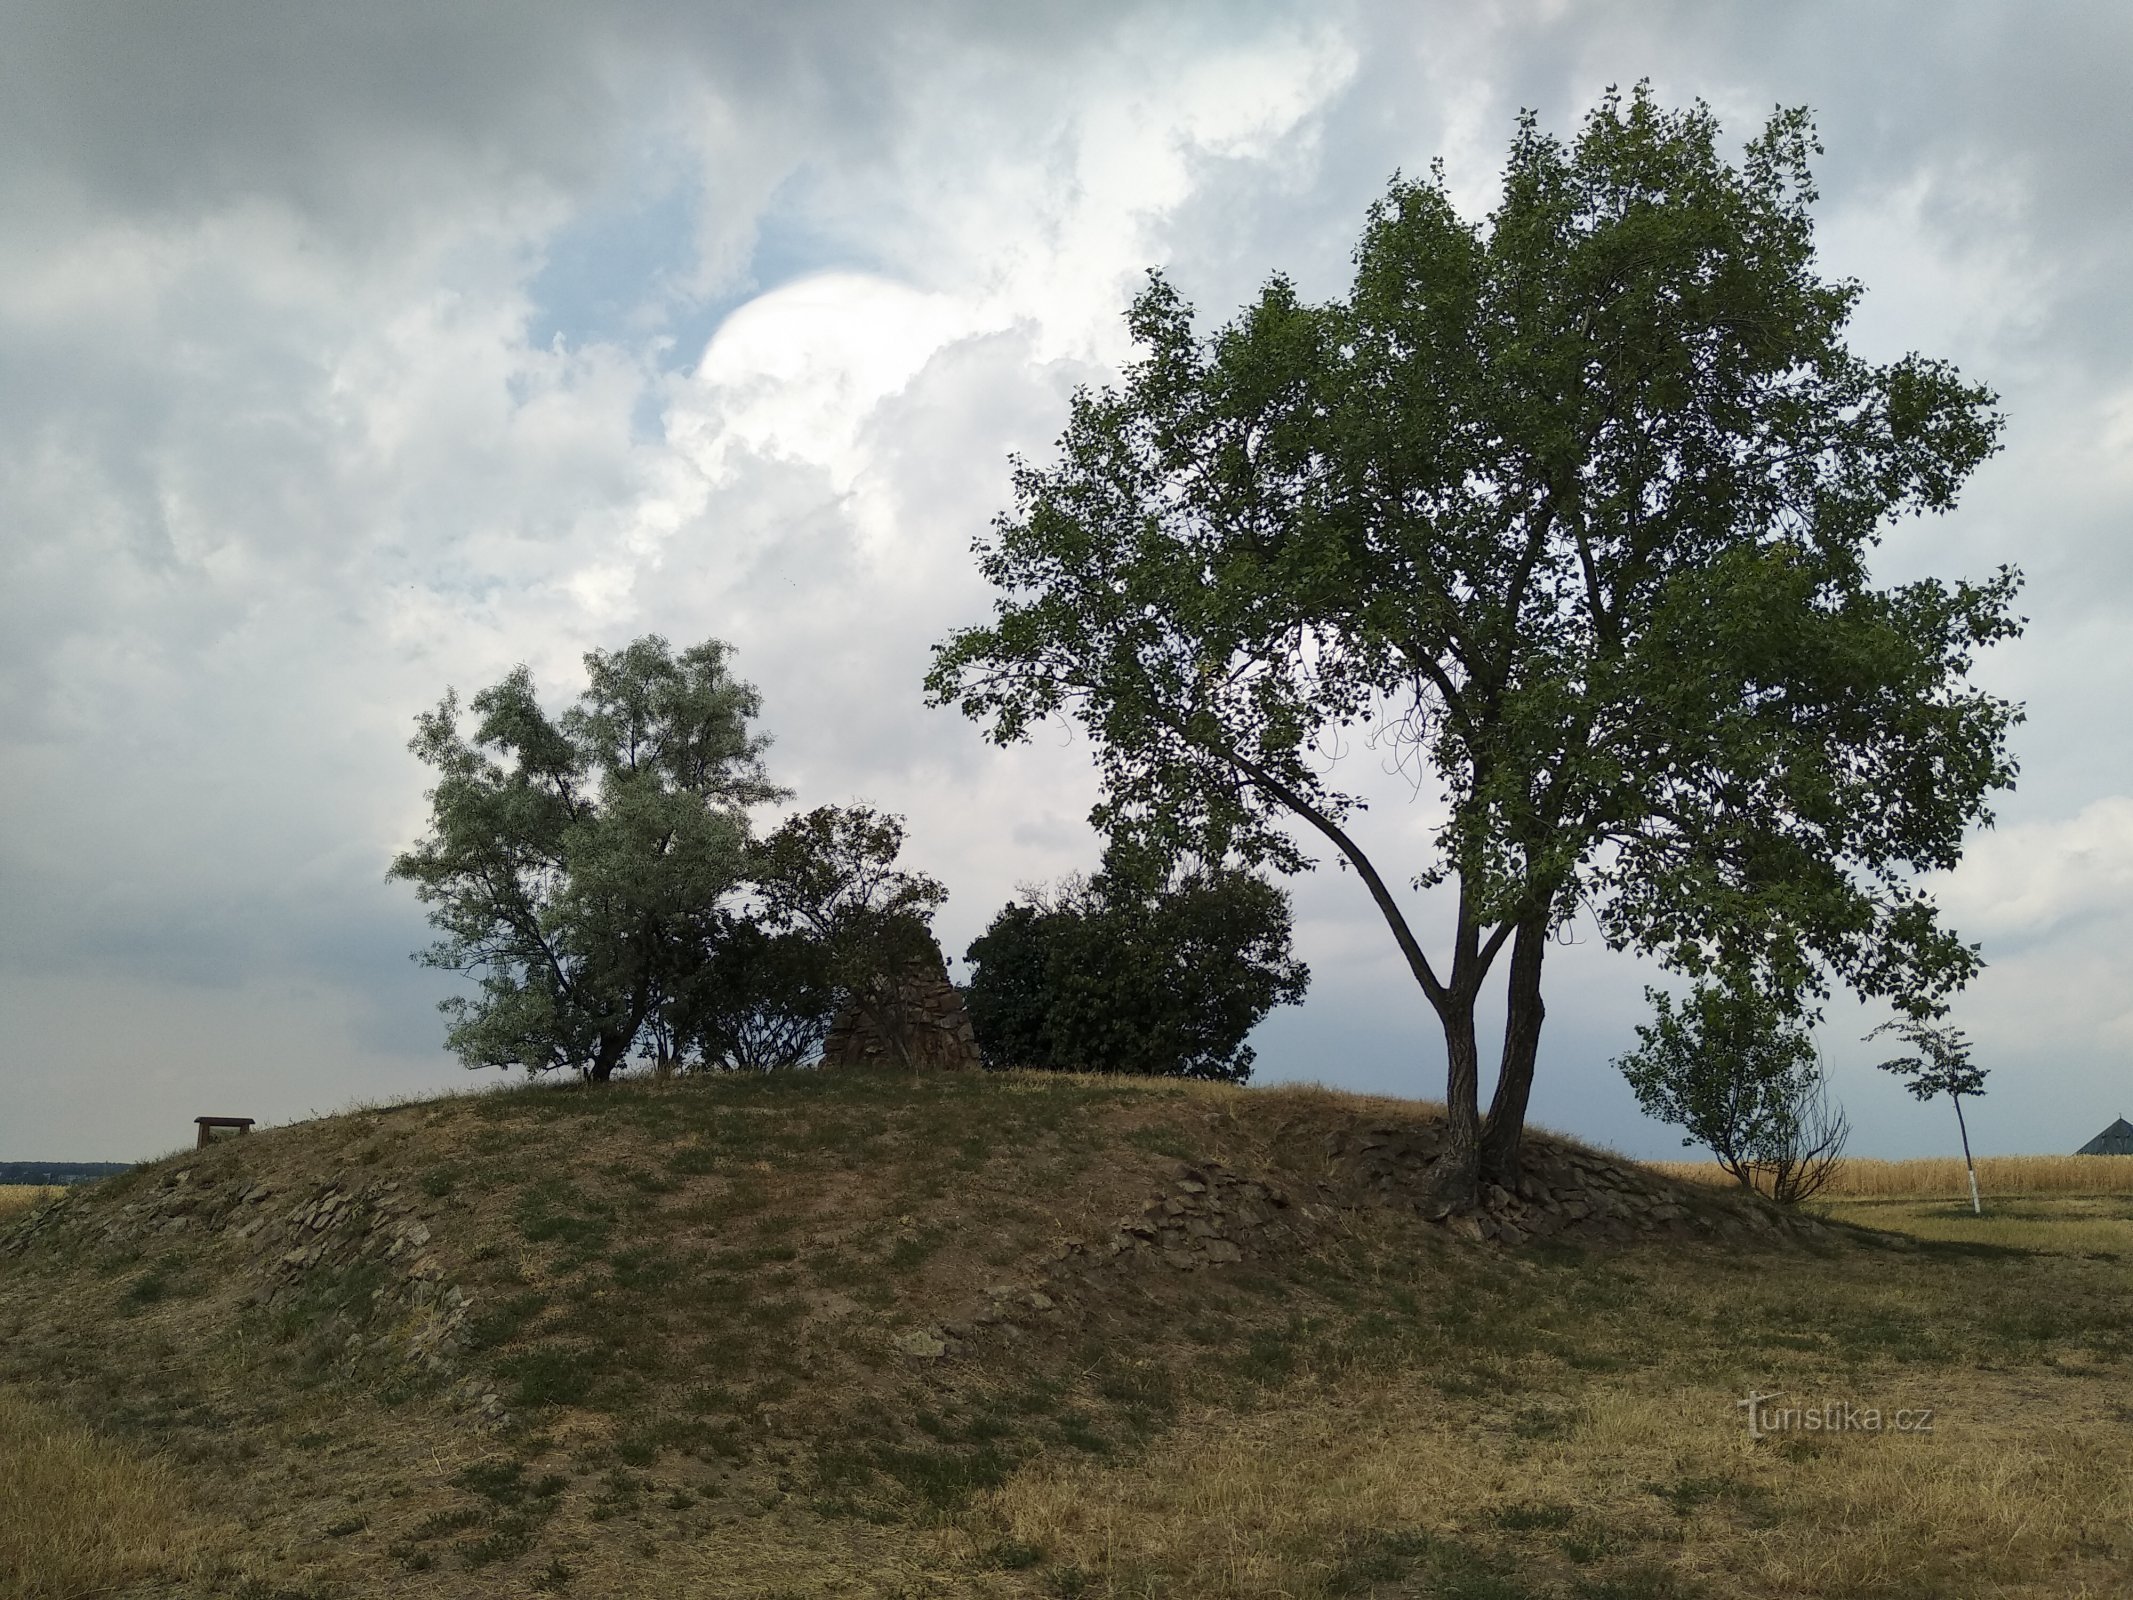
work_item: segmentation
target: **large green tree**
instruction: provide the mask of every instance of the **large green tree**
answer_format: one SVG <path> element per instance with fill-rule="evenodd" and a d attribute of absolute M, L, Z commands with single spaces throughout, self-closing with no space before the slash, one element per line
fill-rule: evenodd
<path fill-rule="evenodd" d="M 1808 116 L 1784 111 L 1730 161 L 1708 110 L 1667 111 L 1642 90 L 1607 97 L 1567 144 L 1521 119 L 1493 212 L 1463 218 L 1439 174 L 1395 182 L 1369 213 L 1346 297 L 1310 305 L 1282 277 L 1209 338 L 1171 285 L 1154 276 L 1128 316 L 1140 353 L 1119 387 L 1078 393 L 1052 464 L 1015 463 L 1015 506 L 978 545 L 997 615 L 940 646 L 927 686 L 1009 743 L 1060 712 L 1089 729 L 1101 761 L 1100 827 L 1163 853 L 1236 851 L 1295 870 L 1314 835 L 1358 873 L 1441 1024 L 1448 1059 L 1446 1195 L 1470 1201 L 1480 1172 L 1514 1176 L 1542 1020 L 1542 970 L 1551 935 L 1582 909 L 1607 938 L 1689 972 L 1753 967 L 1790 990 L 1824 992 L 1830 979 L 1927 1015 L 1979 965 L 1916 883 L 1918 870 L 1950 867 L 1991 793 L 2012 783 L 2011 705 L 1968 684 L 1975 651 L 2014 632 L 2014 577 L 1877 586 L 1868 559 L 1892 517 L 1945 510 L 1997 439 L 1993 397 L 1935 359 L 1866 362 L 1844 342 L 1860 286 L 1816 273 Z M 1361 728 L 1444 803 L 1430 846 L 1391 877 L 1445 888 L 1449 930 L 1433 954 L 1349 825 L 1363 798 L 1331 758 Z M 1493 968 L 1507 956 L 1507 1025 L 1486 1122 L 1479 1108 L 1476 1003 Z"/>
<path fill-rule="evenodd" d="M 474 697 L 472 736 L 462 733 L 456 694 L 422 717 L 410 747 L 437 775 L 428 835 L 393 861 L 389 877 L 412 881 L 441 937 L 419 960 L 476 978 L 479 995 L 447 999 L 448 1043 L 470 1067 L 572 1068 L 604 1081 L 639 1047 L 672 1058 L 671 998 L 679 983 L 702 964 L 704 920 L 743 886 L 750 866 L 748 808 L 783 796 L 765 777 L 760 758 L 767 739 L 748 727 L 760 708 L 755 689 L 729 675 L 726 646 L 714 639 L 675 654 L 664 639 L 649 635 L 618 651 L 586 654 L 587 688 L 573 706 L 553 718 L 540 705 L 531 673 L 522 666 Z"/>
<path fill-rule="evenodd" d="M 806 930 L 768 931 L 756 917 L 720 907 L 698 924 L 704 960 L 680 976 L 671 989 L 666 1016 L 677 1056 L 706 1070 L 769 1071 L 798 1068 L 817 1058 L 840 1001 L 829 948 Z"/>

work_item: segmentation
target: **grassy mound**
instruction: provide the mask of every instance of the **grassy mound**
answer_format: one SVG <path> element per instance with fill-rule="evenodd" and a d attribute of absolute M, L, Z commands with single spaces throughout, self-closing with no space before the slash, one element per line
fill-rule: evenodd
<path fill-rule="evenodd" d="M 333 1117 L 171 1157 L 41 1207 L 0 1234 L 0 1391 L 163 1473 L 191 1529 L 159 1571 L 117 1570 L 112 1592 L 283 1595 L 686 1594 L 1629 1595 L 2043 1593 L 2133 1554 L 2124 1432 L 2083 1434 L 2078 1413 L 2124 1387 L 2128 1274 L 2121 1262 L 1936 1245 L 1779 1218 L 1758 1203 L 1539 1138 L 1528 1182 L 1475 1218 L 1434 1221 L 1415 1204 L 1440 1127 L 1432 1107 L 1330 1094 L 1035 1076 L 822 1075 L 522 1089 Z M 1737 1400 L 1752 1387 L 1926 1406 L 1951 1419 L 1936 1434 L 1749 1437 Z M 2057 1381 L 2043 1410 L 2006 1377 L 2047 1363 Z"/>

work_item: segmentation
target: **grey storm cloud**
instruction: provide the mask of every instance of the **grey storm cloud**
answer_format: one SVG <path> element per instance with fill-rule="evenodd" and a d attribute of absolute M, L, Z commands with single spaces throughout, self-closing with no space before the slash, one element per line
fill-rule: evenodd
<path fill-rule="evenodd" d="M 807 135 L 815 155 L 863 148 L 936 80 L 927 66 L 948 53 L 1039 51 L 1052 58 L 1096 47 L 1115 6 L 924 4 L 885 8 L 854 0 L 789 9 L 624 0 L 599 7 L 533 1 L 508 12 L 390 0 L 360 6 L 288 7 L 265 0 L 206 0 L 180 8 L 52 0 L 9 7 L 7 52 L 0 64 L 0 121 L 18 178 L 47 178 L 125 213 L 177 217 L 257 194 L 284 200 L 312 215 L 379 223 L 477 187 L 542 180 L 566 187 L 595 180 L 645 114 L 700 100 Z"/>
<path fill-rule="evenodd" d="M 1706 99 L 1740 138 L 1779 104 L 1813 106 L 1823 134 L 1821 236 L 1829 272 L 1862 278 L 1861 348 L 1946 355 L 2003 393 L 2008 441 L 1952 519 L 1890 530 L 1887 575 L 2025 566 L 2030 635 L 1986 662 L 1986 682 L 2029 703 L 2022 787 L 1942 897 L 1995 963 L 1959 1010 L 2007 1090 L 1978 1131 L 1987 1148 L 2067 1148 L 2114 1112 L 2133 1035 L 2133 762 L 2117 666 L 2133 647 L 2133 333 L 2122 288 L 2133 262 L 2133 119 L 2116 82 L 2133 23 L 2118 5 L 984 5 L 112 5 L 14 4 L 0 21 L 0 1116 L 0 1157 L 127 1158 L 169 1146 L 203 1110 L 277 1117 L 466 1081 L 438 1049 L 441 979 L 407 962 L 428 932 L 384 864 L 422 828 L 424 773 L 403 749 L 415 712 L 525 661 L 557 699 L 571 693 L 581 653 L 647 632 L 728 638 L 764 696 L 775 773 L 810 803 L 863 797 L 909 814 L 913 854 L 951 886 L 943 944 L 958 953 L 1015 885 L 1093 864 L 1091 752 L 1063 729 L 1003 752 L 918 693 L 929 645 L 989 606 L 967 548 L 1006 501 L 1008 454 L 1046 450 L 1076 384 L 1104 382 L 1127 352 L 1118 315 L 1144 269 L 1160 265 L 1212 321 L 1279 269 L 1314 296 L 1339 292 L 1363 209 L 1393 173 L 1442 157 L 1461 203 L 1482 210 L 1520 107 L 1564 134 L 1607 86 L 1649 77 L 1664 100 Z M 1352 878 L 1327 868 L 1294 885 L 1313 999 L 1264 1025 L 1261 1072 L 1429 1094 L 1441 1069 L 1432 1027 Z M 1573 931 L 1556 957 L 1536 1114 L 1647 1154 L 1671 1150 L 1610 1071 L 1653 975 Z M 1834 1010 L 1826 1036 L 1864 1145 L 1899 1154 L 1939 1140 L 1854 1041 L 1872 1018 Z M 1367 825 L 1390 861 L 1412 854 L 1426 810 L 1387 778 Z"/>

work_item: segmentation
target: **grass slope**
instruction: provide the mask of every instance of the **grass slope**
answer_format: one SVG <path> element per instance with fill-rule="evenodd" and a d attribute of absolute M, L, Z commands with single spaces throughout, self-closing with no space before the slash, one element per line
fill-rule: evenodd
<path fill-rule="evenodd" d="M 1665 1192 L 1667 1228 L 1620 1242 L 1565 1236 L 1501 1249 L 1423 1221 L 1356 1151 L 1428 1130 L 1431 1108 L 1323 1093 L 1040 1077 L 819 1075 L 510 1091 L 335 1117 L 174 1156 L 39 1208 L 0 1237 L 0 1398 L 37 1424 L 52 1472 L 121 1474 L 155 1535 L 97 1577 L 41 1557 L 36 1509 L 0 1501 L 0 1564 L 28 1594 L 433 1595 L 1109 1595 L 1566 1597 L 2104 1595 L 2133 1561 L 2127 1262 L 2111 1254 L 1932 1243 L 1841 1227 L 1800 1235 L 1746 1225 L 1737 1198 L 1685 1183 Z M 1748 1390 L 1936 1416 L 1931 1433 L 1784 1431 L 1752 1440 L 1738 1402 Z"/>

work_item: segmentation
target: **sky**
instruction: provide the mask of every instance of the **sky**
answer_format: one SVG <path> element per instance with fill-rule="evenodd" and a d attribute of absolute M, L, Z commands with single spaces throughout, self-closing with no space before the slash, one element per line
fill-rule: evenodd
<path fill-rule="evenodd" d="M 951 890 L 936 927 L 956 957 L 1018 886 L 1094 866 L 1092 752 L 1067 728 L 1003 750 L 919 689 L 933 643 L 991 613 L 969 546 L 1009 502 L 1009 454 L 1044 458 L 1076 386 L 1111 381 L 1132 351 L 1120 314 L 1148 268 L 1160 267 L 1213 328 L 1278 270 L 1316 299 L 1342 294 L 1363 211 L 1393 175 L 1441 158 L 1460 207 L 1485 214 L 1519 110 L 1568 135 L 1608 86 L 1648 79 L 1664 105 L 1703 99 L 1740 141 L 1782 104 L 1812 107 L 1824 145 L 1816 216 L 1824 272 L 1866 285 L 1852 343 L 1875 360 L 1923 350 L 2000 392 L 2006 441 L 1949 517 L 1892 526 L 1875 562 L 1883 580 L 2025 570 L 2027 633 L 1981 660 L 1977 682 L 2025 704 L 2019 784 L 1936 895 L 1990 964 L 1953 1010 L 1992 1076 L 1969 1125 L 1980 1152 L 2070 1151 L 2133 1104 L 2133 750 L 2124 691 L 2133 644 L 2133 100 L 2133 12 L 2118 3 L 1720 6 L 1663 3 L 747 4 L 272 4 L 0 3 L 0 1159 L 134 1160 L 187 1143 L 196 1114 L 268 1121 L 485 1083 L 444 1054 L 435 1006 L 455 982 L 408 959 L 430 932 L 386 863 L 425 829 L 425 769 L 405 750 L 416 713 L 527 664 L 553 706 L 578 692 L 583 653 L 657 631 L 678 646 L 717 636 L 762 695 L 772 774 L 806 805 L 865 800 L 909 819 L 908 859 Z M 1290 884 L 1311 995 L 1260 1026 L 1258 1079 L 1440 1095 L 1442 1041 L 1358 881 L 1328 864 Z M 1534 1119 L 1645 1157 L 1681 1153 L 1614 1072 L 1657 976 L 1583 926 L 1551 953 Z M 1859 1154 L 1901 1157 L 1953 1149 L 1947 1106 L 1915 1106 L 1859 1037 L 1883 1014 L 1834 1004 L 1820 1039 Z M 1367 843 L 1393 878 L 1413 869 L 1430 815 L 1358 751 Z M 1417 894 L 1410 913 L 1441 949 L 1446 908 Z"/>

